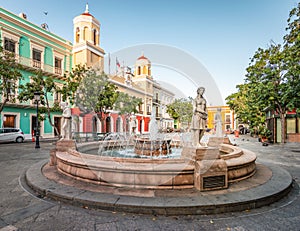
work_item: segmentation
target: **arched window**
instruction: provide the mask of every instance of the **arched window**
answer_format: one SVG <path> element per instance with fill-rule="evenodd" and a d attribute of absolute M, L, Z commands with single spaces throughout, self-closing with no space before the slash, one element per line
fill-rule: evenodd
<path fill-rule="evenodd" d="M 94 45 L 97 45 L 97 32 L 95 28 L 93 31 L 93 39 Z"/>
<path fill-rule="evenodd" d="M 83 36 L 83 40 L 85 40 L 89 39 L 87 35 L 88 35 L 88 27 L 84 27 Z"/>
<path fill-rule="evenodd" d="M 80 39 L 80 30 L 78 26 L 76 29 L 76 43 L 79 43 Z"/>
<path fill-rule="evenodd" d="M 138 72 L 137 70 L 138 73 L 136 74 L 141 75 L 141 68 L 142 67 L 138 66 Z"/>

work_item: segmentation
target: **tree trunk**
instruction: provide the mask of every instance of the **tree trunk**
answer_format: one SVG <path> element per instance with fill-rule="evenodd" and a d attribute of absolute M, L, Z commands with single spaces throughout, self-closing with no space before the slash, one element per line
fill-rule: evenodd
<path fill-rule="evenodd" d="M 49 122 L 51 126 L 55 129 L 56 133 L 56 135 L 57 133 L 60 140 L 61 136 L 61 135 L 57 128 L 53 123 L 51 119 L 51 114 L 49 113 L 51 113 L 48 99 L 46 93 L 45 96 L 47 108 L 47 113 Z"/>
<path fill-rule="evenodd" d="M 9 101 L 7 97 L 5 97 L 3 101 L 0 105 L 0 114 L 2 112 L 4 107 L 8 101 Z"/>

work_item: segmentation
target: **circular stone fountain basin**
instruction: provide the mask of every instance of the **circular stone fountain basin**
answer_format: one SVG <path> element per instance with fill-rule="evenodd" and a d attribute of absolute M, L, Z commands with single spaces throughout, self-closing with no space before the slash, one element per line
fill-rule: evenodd
<path fill-rule="evenodd" d="M 99 146 L 99 141 L 78 146 L 78 150 L 76 150 L 75 145 L 67 150 L 64 144 L 58 144 L 55 153 L 55 161 L 58 171 L 75 179 L 102 185 L 107 185 L 132 188 L 157 189 L 167 189 L 194 188 L 197 179 L 195 178 L 196 172 L 196 166 L 203 163 L 215 160 L 211 160 L 192 158 L 164 159 L 124 158 L 101 156 L 86 154 L 85 151 L 95 149 Z M 219 149 L 218 154 L 222 161 L 226 163 L 226 181 L 230 183 L 248 178 L 254 174 L 256 169 L 255 161 L 257 156 L 254 153 L 247 150 L 243 150 L 232 145 L 222 144 Z M 59 148 L 60 145 L 65 148 Z"/>

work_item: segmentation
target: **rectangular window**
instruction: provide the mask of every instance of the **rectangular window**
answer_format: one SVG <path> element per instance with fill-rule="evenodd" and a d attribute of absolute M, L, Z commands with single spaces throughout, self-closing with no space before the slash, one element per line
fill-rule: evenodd
<path fill-rule="evenodd" d="M 61 94 L 57 92 L 54 94 L 54 101 L 56 102 L 60 102 L 61 100 Z"/>
<path fill-rule="evenodd" d="M 13 95 L 17 94 L 16 93 L 16 82 L 14 81 L 8 81 L 7 84 L 7 90 L 8 92 L 7 93 L 12 96 Z"/>
<path fill-rule="evenodd" d="M 4 38 L 4 50 L 9 51 L 15 53 L 16 42 L 10 39 L 6 38 Z"/>
<path fill-rule="evenodd" d="M 62 74 L 62 60 L 56 57 L 55 58 L 55 74 Z"/>
<path fill-rule="evenodd" d="M 149 105 L 147 105 L 147 113 L 148 115 L 151 114 L 151 106 Z"/>
<path fill-rule="evenodd" d="M 142 114 L 143 114 L 143 105 L 141 103 L 139 106 L 139 113 Z"/>
<path fill-rule="evenodd" d="M 287 127 L 287 133 L 296 133 L 296 119 L 294 118 L 288 118 L 286 119 Z"/>
<path fill-rule="evenodd" d="M 33 67 L 40 68 L 41 68 L 41 56 L 42 52 L 36 49 L 33 49 L 32 53 L 33 63 Z"/>
<path fill-rule="evenodd" d="M 225 117 L 225 123 L 231 123 L 231 119 L 230 114 L 226 114 Z"/>

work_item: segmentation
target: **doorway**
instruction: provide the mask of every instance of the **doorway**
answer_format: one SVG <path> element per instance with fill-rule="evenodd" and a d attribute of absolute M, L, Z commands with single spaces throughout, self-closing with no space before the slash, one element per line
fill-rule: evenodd
<path fill-rule="evenodd" d="M 16 122 L 16 115 L 4 115 L 3 123 L 3 127 L 8 127 L 15 128 Z"/>
<path fill-rule="evenodd" d="M 108 117 L 106 119 L 106 131 L 107 133 L 111 132 L 111 119 L 112 118 Z"/>
<path fill-rule="evenodd" d="M 92 119 L 92 131 L 93 133 L 97 133 L 97 132 L 98 128 L 97 130 L 98 125 L 96 116 L 95 115 Z"/>
<path fill-rule="evenodd" d="M 277 118 L 276 123 L 276 141 L 277 143 L 281 143 L 281 123 L 280 118 Z"/>

